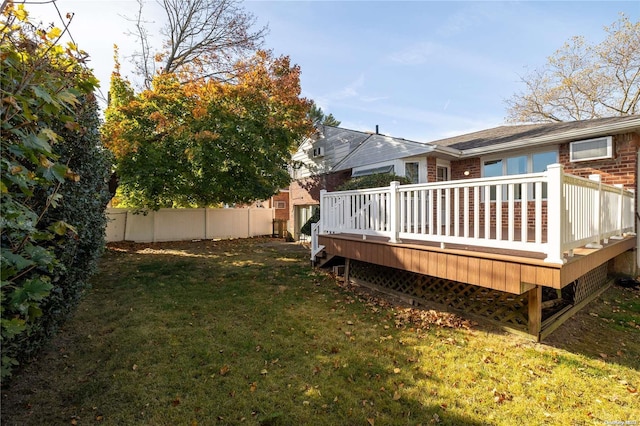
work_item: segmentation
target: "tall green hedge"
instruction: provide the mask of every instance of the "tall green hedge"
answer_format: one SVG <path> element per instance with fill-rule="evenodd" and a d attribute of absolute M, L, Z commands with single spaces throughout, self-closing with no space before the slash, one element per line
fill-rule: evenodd
<path fill-rule="evenodd" d="M 24 5 L 3 4 L 0 25 L 0 110 L 2 138 L 1 175 L 0 187 L 1 295 L 0 339 L 2 359 L 1 378 L 10 377 L 13 368 L 34 354 L 72 311 L 96 266 L 96 262 L 104 243 L 105 216 L 104 209 L 108 199 L 106 184 L 110 159 L 100 144 L 98 111 L 93 91 L 98 81 L 83 64 L 87 55 L 71 43 L 62 46 L 60 42 L 62 31 L 56 28 L 39 28 L 30 23 Z"/>

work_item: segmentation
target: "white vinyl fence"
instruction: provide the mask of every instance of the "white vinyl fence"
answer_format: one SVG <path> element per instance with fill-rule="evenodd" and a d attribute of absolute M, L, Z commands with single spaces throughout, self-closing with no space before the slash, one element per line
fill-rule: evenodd
<path fill-rule="evenodd" d="M 192 209 L 161 209 L 157 211 L 151 211 L 146 215 L 134 214 L 127 209 L 107 208 L 107 216 L 109 220 L 106 231 L 106 242 L 126 241 L 152 242 L 181 241 L 199 239 L 210 239 L 245 238 L 272 234 L 273 226 L 274 209 L 269 208 L 223 209 L 196 208 Z"/>

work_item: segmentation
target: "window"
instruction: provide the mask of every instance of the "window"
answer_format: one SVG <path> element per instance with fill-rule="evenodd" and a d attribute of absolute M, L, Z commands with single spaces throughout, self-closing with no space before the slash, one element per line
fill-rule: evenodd
<path fill-rule="evenodd" d="M 313 158 L 317 158 L 325 156 L 324 155 L 324 147 L 315 147 L 313 150 Z"/>
<path fill-rule="evenodd" d="M 512 175 L 541 172 L 546 171 L 548 165 L 553 164 L 557 162 L 557 155 L 556 151 L 545 151 L 528 154 L 524 154 L 505 158 L 487 160 L 483 162 L 483 177 L 494 177 Z M 514 195 L 516 200 L 521 199 L 522 189 L 518 184 L 514 189 Z M 491 200 L 495 202 L 496 196 L 496 188 L 491 186 Z M 546 197 L 547 191 L 546 185 L 543 185 L 543 197 Z M 507 196 L 505 187 L 502 193 L 502 199 L 505 200 Z M 533 194 L 534 188 L 530 188 L 529 194 Z"/>
<path fill-rule="evenodd" d="M 417 162 L 406 162 L 405 165 L 405 176 L 409 179 L 411 183 L 419 183 L 419 163 Z"/>
<path fill-rule="evenodd" d="M 449 167 L 447 166 L 437 165 L 436 168 L 436 181 L 439 182 L 448 181 L 449 179 Z"/>
<path fill-rule="evenodd" d="M 286 207 L 286 202 L 284 201 L 275 201 L 274 203 L 274 207 L 277 209 L 285 209 Z"/>
<path fill-rule="evenodd" d="M 612 136 L 607 137 L 573 142 L 570 143 L 570 161 L 572 162 L 592 160 L 598 159 L 613 158 Z"/>

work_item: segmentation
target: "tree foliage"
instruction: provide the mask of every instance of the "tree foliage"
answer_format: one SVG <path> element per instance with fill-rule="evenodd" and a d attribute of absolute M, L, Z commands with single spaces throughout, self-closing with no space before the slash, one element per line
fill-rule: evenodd
<path fill-rule="evenodd" d="M 239 0 L 161 0 L 157 2 L 164 12 L 166 20 L 161 30 L 162 41 L 160 46 L 153 45 L 144 17 L 143 0 L 138 0 L 138 12 L 133 21 L 135 25 L 135 35 L 139 44 L 139 49 L 134 56 L 137 71 L 144 79 L 145 88 L 150 89 L 155 73 L 172 74 L 183 80 L 189 80 L 194 76 L 227 78 L 237 69 L 233 66 L 237 61 L 251 56 L 261 45 L 268 28 L 253 30 L 255 17 L 241 7 Z"/>
<path fill-rule="evenodd" d="M 312 122 L 315 126 L 322 125 L 326 125 L 335 127 L 339 126 L 341 122 L 336 119 L 331 113 L 326 116 L 322 109 L 313 102 L 312 103 L 309 112 L 309 117 Z"/>
<path fill-rule="evenodd" d="M 124 205 L 141 209 L 154 209 L 165 207 L 206 206 L 221 203 L 242 203 L 268 198 L 290 181 L 286 166 L 295 141 L 310 131 L 311 125 L 307 117 L 310 102 L 300 96 L 299 67 L 291 65 L 288 57 L 273 58 L 269 52 L 259 51 L 255 56 L 236 65 L 239 71 L 233 83 L 211 78 L 202 78 L 185 83 L 176 75 L 167 73 L 155 76 L 151 89 L 135 94 L 128 83 L 116 71 L 112 78 L 112 101 L 106 112 L 103 133 L 106 144 L 116 157 L 119 180 L 119 193 Z"/>
<path fill-rule="evenodd" d="M 404 176 L 400 176 L 393 173 L 377 173 L 375 174 L 367 175 L 350 179 L 337 188 L 338 191 L 342 191 L 362 189 L 385 187 L 389 186 L 393 181 L 397 181 L 401 184 L 411 184 L 410 180 Z"/>
<path fill-rule="evenodd" d="M 106 196 L 104 190 L 108 159 L 100 148 L 97 108 L 93 93 L 98 81 L 83 65 L 87 55 L 71 42 L 64 47 L 58 42 L 66 29 L 38 28 L 30 23 L 24 5 L 14 6 L 10 3 L 3 3 L 0 31 L 0 87 L 2 135 L 0 226 L 1 230 L 1 308 L 2 378 L 9 376 L 13 367 L 34 353 L 70 311 L 92 272 L 104 238 Z"/>
<path fill-rule="evenodd" d="M 601 117 L 637 114 L 640 110 L 639 106 L 640 96 L 640 22 L 631 22 L 627 16 L 621 15 L 618 21 L 604 28 L 607 35 L 603 41 L 595 45 L 590 44 L 581 36 L 574 37 L 552 55 L 545 66 L 522 78 L 526 90 L 513 96 L 508 102 L 508 120 L 518 122 L 552 122 L 591 119 Z"/>

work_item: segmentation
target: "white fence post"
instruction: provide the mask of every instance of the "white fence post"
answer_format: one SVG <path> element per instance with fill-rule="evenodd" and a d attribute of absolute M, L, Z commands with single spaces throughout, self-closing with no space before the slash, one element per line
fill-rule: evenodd
<path fill-rule="evenodd" d="M 389 242 L 394 243 L 400 243 L 399 236 L 399 220 L 400 222 L 399 201 L 398 199 L 399 195 L 399 187 L 400 183 L 397 181 L 392 181 L 389 188 L 390 192 L 390 230 L 391 234 Z"/>
<path fill-rule="evenodd" d="M 565 210 L 563 192 L 563 166 L 560 164 L 552 164 L 547 167 L 547 243 L 548 247 L 547 252 L 547 256 L 544 260 L 544 262 L 561 264 L 565 262 L 563 256 L 563 230 L 565 219 Z"/>

